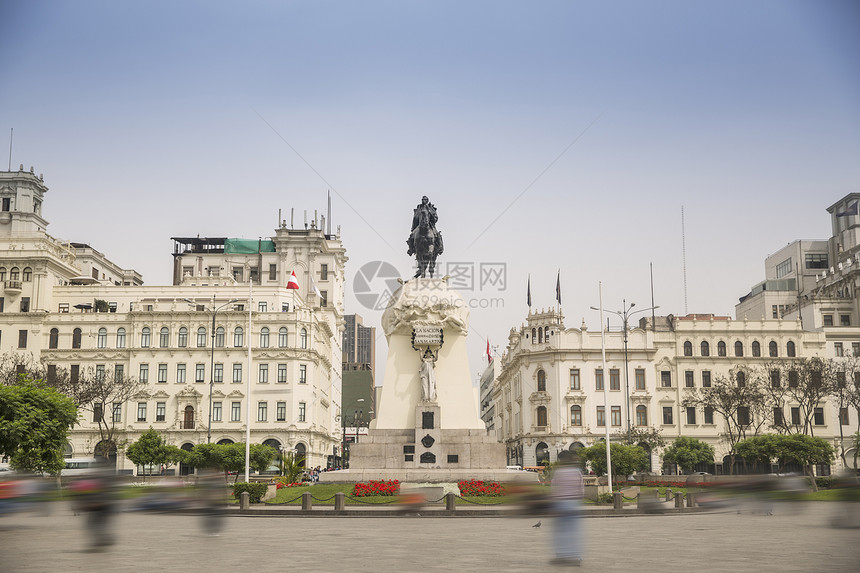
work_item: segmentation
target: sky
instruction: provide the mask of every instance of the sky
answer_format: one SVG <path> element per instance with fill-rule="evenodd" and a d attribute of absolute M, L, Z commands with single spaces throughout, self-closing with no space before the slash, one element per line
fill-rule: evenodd
<path fill-rule="evenodd" d="M 6 0 L 0 10 L 0 170 L 7 167 L 10 129 L 14 129 L 10 163 L 43 173 L 49 190 L 43 209 L 54 237 L 91 244 L 120 265 L 142 272 L 146 285 L 170 284 L 172 236 L 271 237 L 279 213 L 324 211 L 331 190 L 333 216 L 348 253 L 346 311 L 360 313 L 366 325 L 379 326 L 381 312 L 366 305 L 384 285 L 379 269 L 393 269 L 405 278 L 413 272 L 405 247 L 413 209 L 425 194 L 436 205 L 446 249 L 438 264 L 472 307 L 469 346 L 473 378 L 485 364 L 486 339 L 502 353 L 510 329 L 524 323 L 529 280 L 534 309 L 553 306 L 559 273 L 566 327 L 598 326 L 599 282 L 607 309 L 620 311 L 623 299 L 641 309 L 651 306 L 650 265 L 653 269 L 654 299 L 661 314 L 710 313 L 733 316 L 736 301 L 764 278 L 764 258 L 793 240 L 830 237 L 828 206 L 860 187 L 860 3 L 849 1 L 583 1 L 149 2 Z M 378 380 L 386 348 L 380 338 Z M 356 290 L 357 272 L 371 280 Z"/>

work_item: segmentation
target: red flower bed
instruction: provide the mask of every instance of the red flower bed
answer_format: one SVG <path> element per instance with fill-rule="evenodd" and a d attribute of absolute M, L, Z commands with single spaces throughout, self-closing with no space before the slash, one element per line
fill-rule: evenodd
<path fill-rule="evenodd" d="M 478 480 L 465 480 L 458 482 L 458 486 L 461 496 L 485 496 L 496 497 L 505 495 L 505 490 L 503 486 L 496 482 L 485 482 Z"/>
<path fill-rule="evenodd" d="M 382 481 L 371 480 L 367 483 L 355 483 L 353 491 L 353 496 L 357 497 L 378 496 L 393 496 L 398 494 L 400 485 L 398 480 Z"/>

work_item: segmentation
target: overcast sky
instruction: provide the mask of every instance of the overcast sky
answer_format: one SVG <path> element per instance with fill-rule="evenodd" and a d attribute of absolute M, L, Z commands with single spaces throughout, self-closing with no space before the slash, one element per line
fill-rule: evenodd
<path fill-rule="evenodd" d="M 662 314 L 685 312 L 680 209 L 686 212 L 687 311 L 733 315 L 736 300 L 764 277 L 763 258 L 794 239 L 827 238 L 830 232 L 826 207 L 860 186 L 860 7 L 850 0 L 783 1 L 351 2 L 122 2 L 9 0 L 0 14 L 0 149 L 7 167 L 9 128 L 15 128 L 11 164 L 34 165 L 50 189 L 43 209 L 53 236 L 92 244 L 120 265 L 137 269 L 151 286 L 171 282 L 171 236 L 271 236 L 279 212 L 324 210 L 328 190 L 348 254 L 347 283 L 367 262 L 388 261 L 407 277 L 411 272 L 405 246 L 413 208 L 426 193 L 437 207 L 446 250 L 441 263 L 474 263 L 474 289 L 462 288 L 465 299 L 496 308 L 473 310 L 470 346 L 473 376 L 480 368 L 487 337 L 503 350 L 509 329 L 525 320 L 527 276 L 536 308 L 553 305 L 557 269 L 561 272 L 566 327 L 597 326 L 598 281 L 603 281 L 605 306 L 618 310 L 623 297 L 643 308 L 650 304 L 649 263 L 653 262 L 655 298 Z M 480 264 L 505 263 L 507 285 L 480 285 Z M 368 309 L 349 291 L 345 307 L 377 327 L 380 313 Z"/>

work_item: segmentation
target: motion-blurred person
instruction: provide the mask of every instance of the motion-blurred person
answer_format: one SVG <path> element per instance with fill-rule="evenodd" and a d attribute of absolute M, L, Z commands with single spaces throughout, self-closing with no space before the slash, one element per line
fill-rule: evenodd
<path fill-rule="evenodd" d="M 73 482 L 71 486 L 74 495 L 76 511 L 86 514 L 87 525 L 91 539 L 91 551 L 103 551 L 115 543 L 113 531 L 113 520 L 117 510 L 115 475 L 114 469 L 106 464 L 100 464 L 93 472 Z"/>
<path fill-rule="evenodd" d="M 578 467 L 579 460 L 570 452 L 564 451 L 559 453 L 558 465 L 552 477 L 551 496 L 553 503 L 553 512 L 556 517 L 555 522 L 554 542 L 556 557 L 550 563 L 560 565 L 580 566 L 582 561 L 582 538 L 580 522 L 581 503 L 584 493 L 584 484 L 582 474 Z"/>
<path fill-rule="evenodd" d="M 203 533 L 210 536 L 218 536 L 221 530 L 225 508 L 225 487 L 223 474 L 214 470 L 203 470 L 198 479 L 198 493 L 202 508 L 203 519 L 202 524 Z"/>

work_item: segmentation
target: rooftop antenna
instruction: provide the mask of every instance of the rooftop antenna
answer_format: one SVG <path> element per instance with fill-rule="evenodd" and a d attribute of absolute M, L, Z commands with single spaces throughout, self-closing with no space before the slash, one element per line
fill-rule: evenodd
<path fill-rule="evenodd" d="M 291 229 L 294 229 L 294 207 L 291 207 L 290 226 Z"/>
<path fill-rule="evenodd" d="M 330 190 L 328 190 L 327 199 L 327 214 L 326 219 L 327 223 L 326 234 L 331 236 L 331 197 Z"/>
<path fill-rule="evenodd" d="M 683 278 L 684 300 L 684 314 L 687 315 L 688 313 L 687 278 L 686 261 L 685 232 L 685 228 L 684 207 L 682 204 L 681 209 L 682 242 L 682 264 Z"/>
<path fill-rule="evenodd" d="M 11 172 L 11 164 L 12 152 L 13 134 L 14 128 L 10 128 L 10 137 L 9 156 L 8 171 Z"/>
<path fill-rule="evenodd" d="M 654 293 L 653 270 L 653 262 L 649 263 L 650 269 L 651 293 L 651 301 L 652 321 L 651 328 L 652 326 L 652 331 L 655 330 L 656 324 L 656 320 L 655 311 L 656 307 L 654 301 Z"/>

